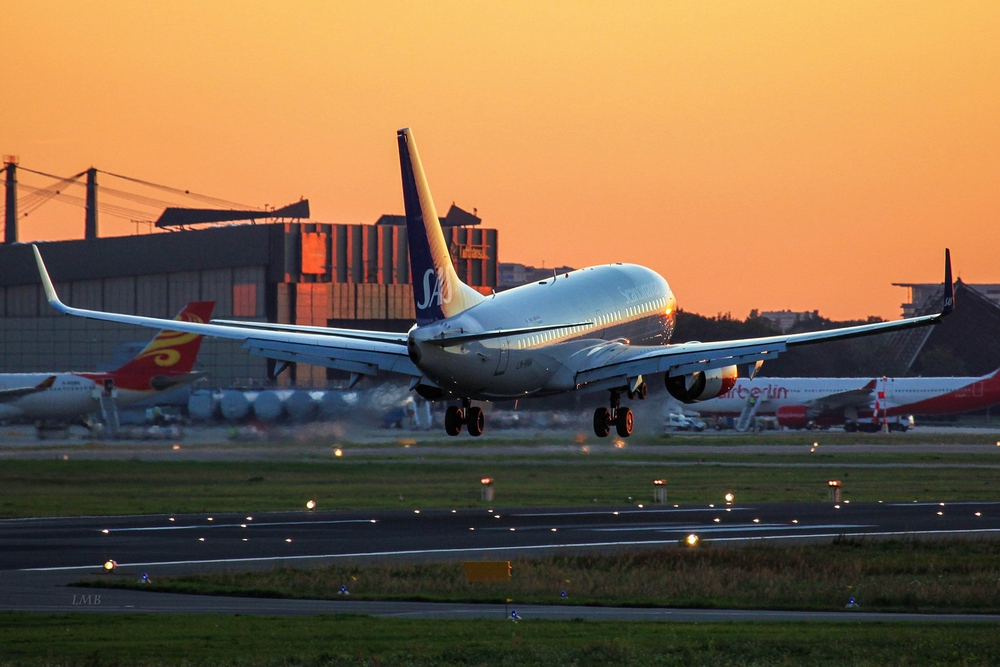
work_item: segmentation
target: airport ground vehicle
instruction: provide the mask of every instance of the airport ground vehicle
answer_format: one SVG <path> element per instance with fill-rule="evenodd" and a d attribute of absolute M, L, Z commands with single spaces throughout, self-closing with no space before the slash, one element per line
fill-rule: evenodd
<path fill-rule="evenodd" d="M 700 432 L 705 430 L 707 424 L 699 419 L 687 416 L 681 413 L 677 413 L 671 412 L 665 417 L 663 425 L 664 430 L 668 432 L 675 431 L 689 431 Z"/>
<path fill-rule="evenodd" d="M 593 420 L 594 433 L 604 438 L 614 429 L 622 438 L 632 434 L 634 413 L 621 403 L 622 396 L 641 399 L 647 395 L 646 377 L 661 373 L 670 395 L 684 403 L 696 403 L 730 392 L 739 377 L 754 377 L 761 364 L 791 347 L 934 324 L 953 309 L 954 297 L 949 252 L 945 250 L 945 296 L 938 314 L 823 331 L 716 342 L 670 344 L 676 316 L 676 299 L 665 279 L 646 267 L 618 263 L 586 268 L 487 296 L 463 283 L 454 268 L 411 130 L 397 131 L 417 324 L 406 334 L 309 326 L 230 321 L 186 325 L 183 331 L 241 340 L 245 349 L 254 354 L 287 363 L 300 362 L 350 371 L 353 381 L 383 371 L 410 376 L 410 388 L 428 400 L 456 400 L 446 411 L 446 433 L 456 436 L 466 427 L 470 435 L 479 436 L 485 428 L 485 413 L 471 402 L 526 398 L 575 391 L 607 392 L 607 407 L 597 407 Z M 157 328 L 164 327 L 164 320 L 74 308 L 61 304 L 37 247 L 33 249 L 48 301 L 56 310 L 70 315 Z"/>

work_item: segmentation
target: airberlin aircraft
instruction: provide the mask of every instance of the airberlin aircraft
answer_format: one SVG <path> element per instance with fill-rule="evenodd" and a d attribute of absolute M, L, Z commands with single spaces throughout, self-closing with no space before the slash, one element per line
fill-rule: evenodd
<path fill-rule="evenodd" d="M 669 394 L 688 404 L 726 394 L 740 376 L 752 377 L 763 362 L 794 346 L 874 334 L 936 323 L 954 307 L 949 255 L 946 249 L 944 300 L 939 314 L 825 331 L 720 342 L 670 344 L 677 304 L 665 279 L 647 267 L 625 264 L 610 264 L 578 270 L 486 297 L 460 281 L 453 265 L 410 128 L 397 133 L 417 323 L 405 334 L 347 329 L 228 321 L 174 326 L 182 331 L 240 340 L 249 353 L 281 361 L 318 365 L 352 372 L 352 382 L 384 371 L 409 376 L 411 389 L 428 400 L 455 400 L 445 413 L 446 432 L 457 436 L 466 426 L 473 437 L 484 432 L 484 412 L 471 402 L 515 399 L 577 391 L 606 391 L 607 406 L 595 409 L 593 424 L 596 435 L 607 436 L 614 428 L 621 437 L 632 434 L 633 412 L 621 403 L 621 396 L 644 399 L 647 389 L 645 378 L 663 372 Z M 157 328 L 174 324 L 160 319 L 79 309 L 61 304 L 36 247 L 35 255 L 47 298 L 56 310 L 70 315 Z"/>
<path fill-rule="evenodd" d="M 791 428 L 843 425 L 846 431 L 872 431 L 880 428 L 882 420 L 890 420 L 890 430 L 906 430 L 906 422 L 898 418 L 914 415 L 943 415 L 964 413 L 1000 404 L 1000 369 L 981 377 L 843 378 L 774 378 L 760 379 L 752 383 L 740 379 L 731 390 L 700 404 L 697 409 L 701 415 L 738 416 L 748 409 L 758 416 L 775 416 L 779 425 Z"/>
<path fill-rule="evenodd" d="M 124 407 L 148 399 L 156 393 L 192 382 L 202 376 L 192 370 L 202 342 L 202 335 L 163 329 L 131 360 L 116 370 L 106 372 L 0 373 L 0 420 L 70 420 L 100 411 L 101 394 L 114 395 L 117 406 Z M 167 327 L 175 327 L 178 322 L 203 323 L 209 320 L 215 303 L 211 302 L 190 302 L 174 320 L 160 320 Z"/>

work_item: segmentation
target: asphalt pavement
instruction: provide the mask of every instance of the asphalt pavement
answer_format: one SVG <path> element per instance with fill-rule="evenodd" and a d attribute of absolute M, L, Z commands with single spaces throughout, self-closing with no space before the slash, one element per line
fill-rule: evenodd
<path fill-rule="evenodd" d="M 600 508 L 516 508 L 265 513 L 261 514 L 159 515 L 0 520 L 0 609 L 51 611 L 290 614 L 362 613 L 386 616 L 487 617 L 510 612 L 494 605 L 375 602 L 353 601 L 261 600 L 68 587 L 73 582 L 94 576 L 152 578 L 172 574 L 220 569 L 239 570 L 351 560 L 361 562 L 385 559 L 488 560 L 570 551 L 635 549 L 677 545 L 691 534 L 720 546 L 755 541 L 829 541 L 839 536 L 882 538 L 997 537 L 1000 533 L 1000 503 L 990 502 L 935 503 L 804 503 L 628 506 Z M 833 613 L 607 608 L 555 605 L 518 608 L 521 617 L 699 621 L 720 620 L 975 620 L 1000 622 L 1000 616 L 871 614 L 859 609 Z M 116 560 L 115 573 L 104 573 L 103 563 Z"/>

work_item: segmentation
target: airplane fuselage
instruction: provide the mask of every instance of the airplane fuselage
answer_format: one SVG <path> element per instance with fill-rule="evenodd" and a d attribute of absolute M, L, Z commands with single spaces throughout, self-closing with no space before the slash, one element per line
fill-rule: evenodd
<path fill-rule="evenodd" d="M 808 406 L 821 422 L 842 423 L 846 412 L 850 418 L 872 418 L 876 398 L 880 401 L 880 414 L 884 411 L 887 416 L 955 414 L 977 410 L 1000 404 L 1000 378 L 996 373 L 982 377 L 926 377 L 877 379 L 867 378 L 772 378 L 762 377 L 752 380 L 740 379 L 732 390 L 716 398 L 698 404 L 693 408 L 703 414 L 733 416 L 741 414 L 749 399 L 754 398 L 760 402 L 756 415 L 775 415 L 780 407 Z M 824 398 L 843 392 L 855 391 L 871 383 L 875 383 L 869 397 L 861 403 L 823 411 Z"/>
<path fill-rule="evenodd" d="M 481 401 L 558 393 L 576 388 L 575 371 L 598 363 L 625 345 L 668 345 L 674 327 L 676 302 L 667 282 L 656 272 L 638 265 L 616 264 L 582 269 L 501 292 L 451 318 L 425 325 L 411 331 L 411 358 L 427 378 L 443 388 Z M 428 341 L 449 335 L 565 324 L 579 324 L 571 328 L 516 335 L 443 347 Z"/>
<path fill-rule="evenodd" d="M 112 378 L 110 373 L 85 373 L 57 372 L 53 373 L 30 373 L 0 374 L 0 390 L 34 387 L 51 377 L 56 377 L 50 388 L 0 403 L 0 420 L 41 419 L 72 419 L 100 411 L 100 396 L 105 378 Z M 122 388 L 115 385 L 115 399 L 119 407 L 128 406 L 148 398 L 154 391 Z"/>

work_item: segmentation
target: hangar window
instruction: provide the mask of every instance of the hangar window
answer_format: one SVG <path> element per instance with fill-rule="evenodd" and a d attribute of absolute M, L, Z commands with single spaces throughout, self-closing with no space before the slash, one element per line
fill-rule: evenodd
<path fill-rule="evenodd" d="M 237 284 L 233 286 L 233 316 L 240 317 L 253 317 L 257 316 L 257 303 L 256 284 L 251 283 L 249 284 Z"/>

